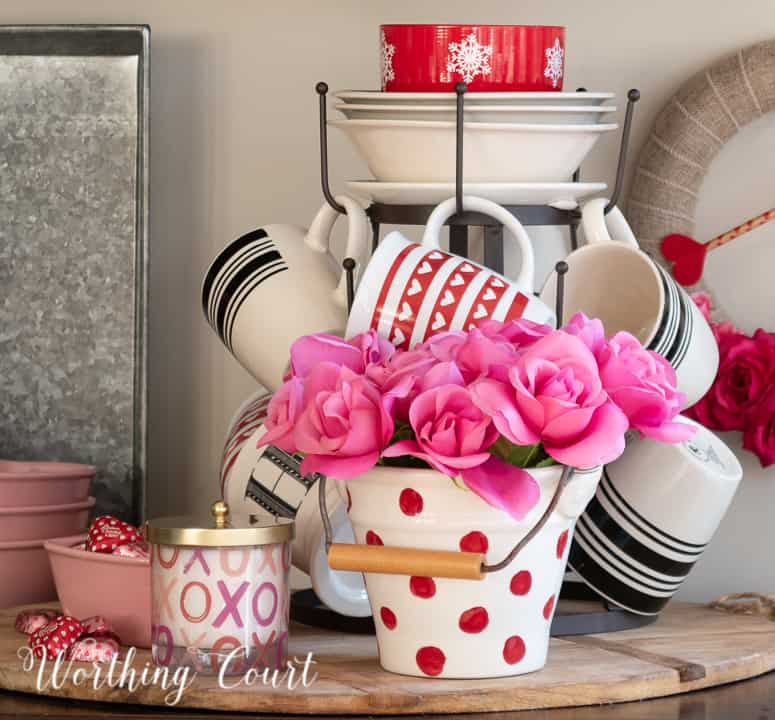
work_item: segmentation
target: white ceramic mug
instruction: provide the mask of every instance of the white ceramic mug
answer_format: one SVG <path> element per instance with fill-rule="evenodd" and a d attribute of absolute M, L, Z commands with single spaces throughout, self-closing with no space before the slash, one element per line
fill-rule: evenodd
<path fill-rule="evenodd" d="M 636 613 L 650 615 L 657 614 L 679 588 L 711 539 L 729 506 L 742 476 L 742 467 L 733 452 L 715 435 L 694 421 L 679 416 L 679 420 L 696 428 L 695 436 L 685 442 L 676 444 L 662 443 L 633 433 L 622 456 L 606 467 L 596 494 L 577 523 L 568 563 L 578 575 L 598 593 L 618 605 Z"/>
<path fill-rule="evenodd" d="M 717 345 L 708 324 L 691 298 L 663 269 L 641 250 L 622 213 L 615 206 L 607 215 L 603 212 L 607 202 L 603 197 L 586 202 L 582 210 L 582 226 L 587 244 L 574 251 L 566 258 L 570 269 L 565 278 L 564 315 L 566 320 L 578 311 L 601 319 L 608 335 L 625 330 L 637 337 L 644 346 L 661 354 L 675 368 L 679 390 L 686 394 L 686 408 L 695 403 L 707 392 L 716 376 L 719 358 Z M 551 273 L 540 296 L 546 300 L 556 297 L 556 274 Z"/>
<path fill-rule="evenodd" d="M 366 268 L 354 301 L 347 327 L 346 338 L 373 328 L 401 349 L 410 348 L 436 333 L 452 330 L 469 329 L 482 319 L 508 320 L 521 317 L 540 323 L 556 324 L 553 312 L 534 296 L 534 255 L 530 240 L 524 228 L 512 214 L 492 201 L 472 196 L 463 196 L 463 210 L 483 213 L 498 221 L 508 230 L 520 248 L 522 263 L 518 276 L 511 280 L 470 260 L 440 250 L 440 236 L 443 224 L 458 211 L 455 198 L 451 198 L 436 207 L 428 220 L 421 244 L 411 242 L 398 232 L 390 232 L 380 244 Z"/>
<path fill-rule="evenodd" d="M 202 302 L 206 319 L 235 358 L 266 388 L 274 391 L 281 385 L 289 360 L 289 348 L 298 337 L 315 332 L 327 332 L 343 335 L 347 319 L 346 275 L 330 251 L 331 232 L 339 214 L 326 203 L 318 213 L 308 231 L 296 226 L 277 224 L 265 226 L 240 237 L 219 253 L 206 273 L 202 289 Z M 356 282 L 370 255 L 371 231 L 367 216 L 358 202 L 346 196 L 337 196 L 337 200 L 347 211 L 348 233 L 345 255 L 356 260 Z"/>
<path fill-rule="evenodd" d="M 315 592 L 322 602 L 334 611 L 353 617 L 368 617 L 371 612 L 362 575 L 358 573 L 336 571 L 329 568 L 326 556 L 324 532 L 319 506 L 318 489 L 314 481 L 301 477 L 298 471 L 299 460 L 275 448 L 258 447 L 258 442 L 265 432 L 266 411 L 271 395 L 262 389 L 249 397 L 236 413 L 230 424 L 222 456 L 221 469 L 222 496 L 234 511 L 254 512 L 257 505 L 276 515 L 296 518 L 296 534 L 292 544 L 292 563 L 310 576 Z M 354 538 L 346 506 L 331 483 L 327 489 L 327 503 L 330 513 L 334 538 L 337 542 L 352 543 Z"/>

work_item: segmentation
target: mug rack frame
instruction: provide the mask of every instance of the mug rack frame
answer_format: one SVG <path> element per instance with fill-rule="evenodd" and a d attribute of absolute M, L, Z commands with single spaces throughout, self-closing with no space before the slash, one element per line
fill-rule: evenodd
<path fill-rule="evenodd" d="M 484 214 L 462 211 L 462 199 L 464 192 L 464 114 L 467 85 L 461 82 L 456 85 L 456 163 L 455 194 L 459 211 L 445 223 L 450 226 L 450 252 L 468 258 L 468 227 L 481 226 L 484 230 L 484 265 L 499 273 L 503 273 L 503 226 Z M 582 216 L 578 207 L 567 209 L 545 205 L 505 205 L 506 209 L 524 225 L 569 226 L 571 249 L 577 248 L 577 229 Z M 371 220 L 373 249 L 379 244 L 381 224 L 424 225 L 435 205 L 397 205 L 373 202 L 365 211 Z M 331 191 L 329 180 L 327 104 L 328 83 L 321 81 L 314 87 L 318 96 L 320 149 L 320 177 L 323 196 L 330 206 L 343 215 L 346 211 L 335 199 Z M 605 209 L 606 215 L 617 203 L 622 191 L 635 104 L 640 100 L 640 90 L 633 88 L 627 92 L 627 103 L 621 136 L 614 188 Z M 578 182 L 580 178 L 580 168 L 573 173 L 573 181 Z M 579 88 L 576 93 L 586 92 L 586 88 Z"/>
<path fill-rule="evenodd" d="M 456 98 L 456 171 L 455 190 L 458 212 L 445 223 L 450 226 L 450 253 L 468 258 L 468 227 L 481 226 L 484 230 L 484 266 L 503 274 L 503 226 L 486 215 L 462 210 L 464 189 L 463 170 L 465 83 L 458 83 L 455 88 Z M 658 616 L 642 616 L 618 607 L 577 581 L 565 581 L 560 598 L 575 600 L 593 600 L 602 603 L 603 610 L 557 614 L 552 621 L 551 636 L 560 636 L 614 632 L 643 626 L 654 622 Z M 303 623 L 347 632 L 374 633 L 372 618 L 351 618 L 338 614 L 322 605 L 312 591 L 300 591 L 293 594 L 291 605 L 291 618 Z M 577 229 L 581 219 L 579 207 L 563 208 L 541 205 L 508 205 L 504 208 L 525 226 L 548 225 L 569 227 L 571 249 L 577 249 Z M 381 224 L 424 225 L 435 206 L 431 205 L 397 205 L 373 203 L 365 210 L 371 222 L 373 249 L 379 244 Z M 346 214 L 345 208 L 338 203 L 330 189 L 327 128 L 327 83 L 320 81 L 315 88 L 319 101 L 320 177 L 322 193 L 327 203 L 339 213 Z M 617 203 L 622 191 L 635 103 L 640 99 L 640 91 L 634 88 L 628 91 L 614 188 L 605 210 L 606 215 Z M 564 277 L 568 270 L 567 262 L 560 261 L 554 266 L 558 279 L 555 301 L 558 324 L 563 321 Z M 353 303 L 355 259 L 347 257 L 342 262 L 346 277 L 348 315 Z M 579 182 L 580 168 L 573 173 L 573 182 Z M 576 92 L 587 92 L 583 87 Z"/>

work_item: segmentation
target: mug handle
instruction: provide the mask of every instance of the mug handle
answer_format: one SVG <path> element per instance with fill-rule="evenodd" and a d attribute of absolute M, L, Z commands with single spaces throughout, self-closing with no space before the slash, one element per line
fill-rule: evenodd
<path fill-rule="evenodd" d="M 511 234 L 515 239 L 521 251 L 522 265 L 519 275 L 512 281 L 516 284 L 533 292 L 535 279 L 535 262 L 533 249 L 529 236 L 520 222 L 506 209 L 494 202 L 480 197 L 464 195 L 462 199 L 463 210 L 483 213 L 493 218 L 502 224 Z M 441 230 L 445 222 L 457 212 L 456 198 L 452 197 L 438 205 L 429 216 L 422 239 L 422 245 L 436 249 L 440 249 L 439 239 Z"/>
<path fill-rule="evenodd" d="M 628 245 L 637 249 L 639 245 L 629 225 L 618 207 L 614 206 L 606 217 L 605 210 L 608 200 L 604 198 L 596 198 L 586 202 L 582 208 L 582 219 L 581 223 L 587 244 L 594 244 L 615 242 Z"/>
<path fill-rule="evenodd" d="M 344 257 L 350 257 L 356 261 L 354 276 L 355 286 L 370 257 L 371 231 L 369 220 L 361 205 L 351 197 L 341 194 L 334 199 L 345 208 L 348 222 L 348 232 Z M 326 202 L 318 212 L 311 224 L 304 241 L 307 247 L 315 252 L 328 254 L 336 264 L 337 261 L 330 249 L 331 233 L 340 214 Z M 342 270 L 338 284 L 334 292 L 334 300 L 340 307 L 347 308 L 346 270 Z"/>

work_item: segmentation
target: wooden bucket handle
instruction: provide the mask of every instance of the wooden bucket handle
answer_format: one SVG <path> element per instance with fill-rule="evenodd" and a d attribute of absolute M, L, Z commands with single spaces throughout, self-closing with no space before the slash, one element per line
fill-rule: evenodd
<path fill-rule="evenodd" d="M 553 496 L 547 508 L 537 522 L 502 561 L 491 565 L 485 564 L 485 555 L 481 553 L 408 548 L 402 547 L 332 543 L 332 529 L 326 506 L 325 489 L 326 477 L 318 476 L 319 503 L 325 534 L 328 563 L 332 569 L 358 572 L 480 580 L 488 573 L 496 572 L 508 566 L 515 557 L 545 525 L 558 503 L 562 492 L 572 477 L 573 469 L 566 466 Z"/>

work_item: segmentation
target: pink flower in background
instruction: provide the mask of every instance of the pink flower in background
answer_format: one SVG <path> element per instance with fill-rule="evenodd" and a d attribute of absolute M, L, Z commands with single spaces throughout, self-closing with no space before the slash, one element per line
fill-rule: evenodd
<path fill-rule="evenodd" d="M 358 349 L 361 353 L 364 368 L 370 365 L 383 363 L 395 354 L 396 349 L 389 340 L 377 334 L 375 330 L 371 329 L 366 332 L 362 333 L 351 338 L 347 342 Z"/>
<path fill-rule="evenodd" d="M 569 334 L 579 337 L 595 356 L 602 350 L 606 343 L 604 328 L 602 322 L 598 319 L 589 319 L 583 312 L 577 312 L 562 329 Z"/>
<path fill-rule="evenodd" d="M 771 387 L 767 395 L 758 406 L 757 410 L 746 418 L 743 436 L 743 447 L 756 454 L 760 462 L 761 466 L 765 468 L 775 464 L 775 387 Z"/>
<path fill-rule="evenodd" d="M 304 474 L 320 473 L 341 479 L 349 479 L 366 471 L 375 465 L 394 432 L 391 398 L 383 396 L 375 385 L 365 377 L 354 372 L 347 367 L 324 361 L 314 367 L 304 381 L 304 409 L 296 421 L 293 437 L 297 450 L 305 454 L 301 469 Z"/>
<path fill-rule="evenodd" d="M 488 337 L 502 339 L 513 345 L 517 349 L 523 349 L 531 345 L 542 337 L 554 331 L 552 327 L 546 324 L 539 324 L 523 318 L 518 318 L 506 322 L 490 319 L 485 319 L 478 324 L 479 330 Z"/>
<path fill-rule="evenodd" d="M 318 333 L 301 337 L 293 343 L 290 350 L 291 360 L 291 369 L 294 377 L 303 378 L 307 376 L 312 369 L 322 362 L 327 362 L 348 367 L 355 372 L 364 372 L 363 354 L 360 349 L 349 342 L 333 335 L 322 333 Z"/>
<path fill-rule="evenodd" d="M 747 416 L 757 411 L 759 405 L 775 383 L 775 344 L 770 333 L 758 330 L 753 339 L 739 332 L 724 332 L 718 337 L 720 361 L 716 380 L 706 395 L 686 412 L 691 417 L 712 430 L 744 430 Z"/>
<path fill-rule="evenodd" d="M 711 323 L 711 312 L 712 304 L 710 295 L 705 292 L 699 291 L 691 294 L 691 298 L 697 306 L 707 322 Z"/>
<path fill-rule="evenodd" d="M 587 468 L 610 462 L 620 455 L 624 447 L 624 434 L 630 426 L 623 412 L 611 402 L 603 387 L 594 355 L 580 339 L 559 330 L 539 340 L 523 353 L 509 372 L 509 385 L 493 380 L 482 380 L 472 385 L 472 394 L 478 406 L 490 416 L 501 434 L 515 445 L 527 445 L 542 442 L 547 453 L 559 462 L 581 468 Z"/>
<path fill-rule="evenodd" d="M 381 363 L 389 359 L 395 352 L 395 347 L 387 340 L 378 335 L 373 329 L 347 340 L 331 334 L 321 333 L 304 336 L 295 341 L 291 347 L 291 376 L 304 378 L 319 362 L 330 362 L 347 367 L 355 372 L 362 373 L 368 365 Z"/>
<path fill-rule="evenodd" d="M 267 417 L 265 423 L 266 432 L 260 441 L 260 445 L 272 444 L 288 452 L 293 453 L 297 451 L 293 437 L 294 427 L 303 409 L 303 380 L 296 378 L 291 378 L 272 396 L 267 409 Z"/>
<path fill-rule="evenodd" d="M 394 354 L 384 362 L 368 366 L 365 371 L 365 375 L 385 394 L 395 398 L 394 411 L 394 417 L 398 420 L 407 420 L 411 402 L 421 391 L 421 378 L 439 363 L 426 349 L 416 348 L 414 350 L 398 352 Z"/>
<path fill-rule="evenodd" d="M 673 443 L 685 440 L 694 435 L 694 428 L 687 424 L 673 421 L 685 403 L 685 395 L 678 391 L 675 371 L 663 357 L 652 351 L 645 349 L 635 337 L 624 331 L 613 336 L 599 351 L 598 359 L 603 386 L 612 400 L 627 415 L 631 427 L 656 440 Z"/>
<path fill-rule="evenodd" d="M 448 333 L 430 338 L 425 344 L 430 352 L 441 361 L 452 361 L 458 366 L 466 382 L 471 382 L 480 377 L 495 375 L 505 378 L 508 373 L 508 369 L 516 359 L 517 353 L 512 344 L 498 336 L 487 336 L 479 328 L 473 328 L 467 333 Z"/>

